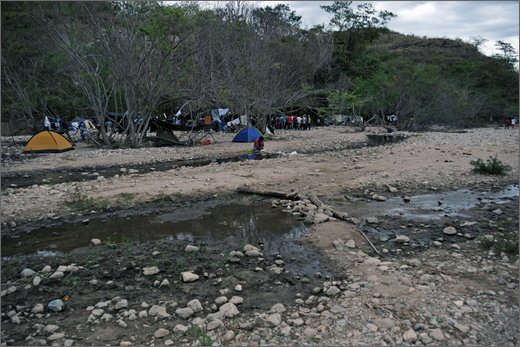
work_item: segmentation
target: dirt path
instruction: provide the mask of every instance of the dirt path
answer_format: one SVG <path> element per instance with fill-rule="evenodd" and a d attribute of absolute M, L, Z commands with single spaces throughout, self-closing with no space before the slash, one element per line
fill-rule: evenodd
<path fill-rule="evenodd" d="M 329 278 L 317 272 L 312 279 L 286 270 L 299 262 L 288 255 L 251 253 L 248 257 L 242 245 L 225 243 L 203 244 L 196 253 L 185 253 L 186 240 L 164 240 L 114 246 L 110 243 L 54 258 L 16 256 L 2 259 L 2 343 L 10 345 L 171 345 L 237 345 L 318 345 L 515 345 L 519 343 L 518 255 L 483 250 L 478 237 L 518 230 L 518 196 L 496 207 L 493 202 L 472 207 L 467 217 L 447 216 L 430 222 L 412 221 L 399 217 L 378 216 L 374 221 L 362 220 L 359 225 L 332 220 L 313 225 L 303 241 L 323 254 L 323 267 L 334 270 Z M 96 175 L 94 180 L 6 188 L 2 193 L 2 233 L 23 238 L 30 228 L 76 218 L 111 218 L 102 211 L 117 211 L 132 208 L 136 214 L 141 207 L 164 201 L 173 208 L 181 201 L 229 199 L 238 187 L 316 194 L 332 206 L 350 196 L 373 201 L 375 193 L 383 198 L 412 196 L 422 193 L 474 187 L 501 188 L 519 181 L 519 131 L 487 128 L 458 133 L 433 132 L 414 134 L 404 142 L 385 146 L 357 148 L 367 137 L 340 126 L 302 131 L 277 132 L 275 139 L 266 142 L 266 149 L 282 156 L 266 160 L 233 162 L 142 173 L 129 171 L 133 165 L 245 154 L 250 145 L 231 143 L 232 134 L 219 135 L 218 144 L 193 148 L 148 148 L 132 150 L 93 150 L 82 148 L 70 152 L 5 161 L 4 175 L 25 175 L 41 169 L 56 170 L 84 169 L 86 175 Z M 511 173 L 501 177 L 472 174 L 470 161 L 495 156 L 512 167 Z M 381 254 L 375 254 L 358 231 L 368 224 L 372 230 L 389 231 L 392 237 L 383 241 L 369 233 Z M 249 301 L 285 288 L 291 294 L 270 308 Z M 95 172 L 97 167 L 119 166 L 119 175 L 105 178 Z M 65 300 L 65 310 L 54 312 L 47 307 L 50 300 L 59 298 Z M 179 273 L 190 270 L 201 277 L 194 283 L 184 283 Z M 157 265 L 161 272 L 146 276 L 143 269 Z M 245 304 L 234 298 L 235 307 L 222 303 L 240 295 Z M 448 225 L 457 229 L 455 236 L 442 232 Z M 37 272 L 20 274 L 24 268 Z M 10 148 L 14 157 L 17 149 Z"/>

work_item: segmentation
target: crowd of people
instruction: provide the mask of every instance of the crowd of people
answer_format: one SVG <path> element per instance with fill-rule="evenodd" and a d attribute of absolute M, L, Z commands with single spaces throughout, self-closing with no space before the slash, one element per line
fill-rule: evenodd
<path fill-rule="evenodd" d="M 275 125 L 274 123 L 276 129 L 282 129 L 287 130 L 291 129 L 298 130 L 310 130 L 312 121 L 310 115 L 305 114 L 301 116 L 299 115 L 294 115 L 290 114 L 287 116 L 283 115 L 277 116 L 275 120 Z"/>
<path fill-rule="evenodd" d="M 518 127 L 518 119 L 515 117 L 509 117 L 504 120 L 504 129 L 508 129 L 510 128 L 514 129 L 514 128 Z"/>

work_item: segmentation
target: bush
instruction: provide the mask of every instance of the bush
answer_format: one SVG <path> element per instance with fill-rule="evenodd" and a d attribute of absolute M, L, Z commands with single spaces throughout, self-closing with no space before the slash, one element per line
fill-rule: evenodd
<path fill-rule="evenodd" d="M 518 234 L 513 232 L 508 233 L 502 232 L 498 232 L 492 235 L 485 235 L 479 236 L 477 240 L 480 242 L 481 246 L 485 249 L 492 249 L 497 252 L 503 252 L 511 254 L 518 254 L 519 249 L 518 238 Z"/>
<path fill-rule="evenodd" d="M 471 161 L 470 163 L 473 167 L 473 172 L 481 174 L 500 175 L 504 175 L 511 170 L 511 166 L 503 163 L 498 159 L 496 155 L 494 158 L 490 157 L 485 164 L 480 158 L 476 160 Z"/>

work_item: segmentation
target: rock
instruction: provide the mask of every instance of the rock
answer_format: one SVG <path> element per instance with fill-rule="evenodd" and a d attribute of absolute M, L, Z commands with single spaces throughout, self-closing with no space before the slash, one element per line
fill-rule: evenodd
<path fill-rule="evenodd" d="M 243 303 L 244 301 L 244 299 L 242 297 L 238 296 L 233 296 L 229 301 L 229 302 L 235 304 L 233 305 L 238 305 Z"/>
<path fill-rule="evenodd" d="M 22 278 L 24 278 L 32 276 L 37 273 L 33 270 L 28 268 L 26 268 L 22 270 L 20 274 Z"/>
<path fill-rule="evenodd" d="M 502 210 L 500 209 L 496 209 L 492 211 L 492 213 L 497 214 L 502 214 Z"/>
<path fill-rule="evenodd" d="M 181 324 L 177 324 L 174 328 L 174 332 L 180 334 L 184 335 L 188 330 L 188 327 L 185 326 Z"/>
<path fill-rule="evenodd" d="M 96 238 L 94 238 L 90 240 L 90 244 L 93 246 L 97 246 L 101 244 L 101 240 Z"/>
<path fill-rule="evenodd" d="M 48 325 L 44 327 L 44 331 L 48 333 L 52 333 L 59 329 L 59 326 L 55 325 L 50 325 L 52 324 Z"/>
<path fill-rule="evenodd" d="M 116 303 L 114 308 L 117 310 L 119 310 L 123 308 L 127 308 L 128 306 L 128 301 L 125 299 L 123 299 L 121 300 Z"/>
<path fill-rule="evenodd" d="M 168 287 L 170 286 L 169 280 L 168 279 L 164 279 L 160 284 L 159 286 L 160 288 L 165 286 Z"/>
<path fill-rule="evenodd" d="M 223 338 L 224 341 L 230 341 L 234 339 L 235 338 L 235 334 L 234 331 L 230 330 L 227 330 Z"/>
<path fill-rule="evenodd" d="M 405 332 L 402 337 L 403 337 L 403 340 L 408 343 L 413 343 L 417 341 L 417 336 L 414 330 L 410 328 L 410 329 Z"/>
<path fill-rule="evenodd" d="M 66 336 L 65 335 L 64 333 L 54 333 L 48 337 L 47 336 L 47 340 L 52 341 L 54 341 L 62 339 Z"/>
<path fill-rule="evenodd" d="M 64 273 L 60 271 L 57 271 L 53 273 L 49 278 L 53 279 L 58 278 L 64 277 Z"/>
<path fill-rule="evenodd" d="M 249 244 L 246 244 L 243 249 L 244 252 L 253 251 L 261 251 L 258 248 Z"/>
<path fill-rule="evenodd" d="M 334 239 L 333 244 L 336 249 L 341 251 L 344 250 L 344 241 L 340 239 L 336 240 L 335 241 Z"/>
<path fill-rule="evenodd" d="M 283 273 L 284 272 L 284 268 L 276 266 L 271 266 L 269 269 L 269 270 L 277 275 L 279 275 Z"/>
<path fill-rule="evenodd" d="M 374 194 L 372 197 L 373 200 L 380 201 L 386 201 L 386 197 L 380 195 Z"/>
<path fill-rule="evenodd" d="M 233 317 L 239 314 L 240 313 L 236 306 L 234 304 L 230 303 L 226 303 L 221 306 L 220 305 L 219 312 L 223 313 L 225 317 Z"/>
<path fill-rule="evenodd" d="M 39 276 L 35 276 L 32 281 L 33 286 L 39 286 L 41 282 L 41 277 Z"/>
<path fill-rule="evenodd" d="M 179 308 L 174 312 L 179 316 L 185 319 L 192 315 L 193 315 L 194 311 L 189 307 L 185 307 L 187 308 Z"/>
<path fill-rule="evenodd" d="M 325 222 L 329 220 L 329 216 L 323 213 L 316 213 L 314 216 L 313 222 L 316 224 L 320 224 Z"/>
<path fill-rule="evenodd" d="M 443 229 L 443 233 L 447 235 L 455 235 L 457 234 L 457 230 L 453 227 L 447 227 Z"/>
<path fill-rule="evenodd" d="M 213 301 L 218 305 L 220 305 L 225 303 L 228 302 L 228 298 L 224 296 L 220 296 L 218 297 Z"/>
<path fill-rule="evenodd" d="M 348 240 L 345 244 L 346 247 L 351 248 L 355 248 L 356 246 L 355 240 L 349 239 L 351 240 Z"/>
<path fill-rule="evenodd" d="M 191 245 L 187 245 L 185 248 L 185 252 L 191 253 L 192 252 L 198 252 L 200 249 L 200 247 L 195 246 Z"/>
<path fill-rule="evenodd" d="M 143 275 L 147 276 L 149 275 L 153 275 L 159 273 L 160 271 L 157 266 L 154 266 L 150 267 L 144 267 L 143 270 Z"/>
<path fill-rule="evenodd" d="M 330 312 L 335 313 L 333 314 L 342 313 L 346 312 L 346 308 L 340 305 L 336 304 L 330 308 Z"/>
<path fill-rule="evenodd" d="M 363 264 L 368 265 L 370 265 L 379 266 L 381 263 L 380 259 L 371 257 L 369 257 L 364 260 Z"/>
<path fill-rule="evenodd" d="M 378 218 L 374 217 L 368 217 L 367 219 L 366 217 L 366 222 L 369 224 L 377 224 L 379 222 Z"/>
<path fill-rule="evenodd" d="M 430 329 L 428 333 L 430 337 L 434 339 L 435 340 L 439 341 L 443 341 L 445 338 L 445 337 L 441 329 Z"/>
<path fill-rule="evenodd" d="M 263 253 L 261 251 L 257 250 L 250 250 L 245 252 L 246 256 L 251 257 L 262 257 L 263 255 Z"/>
<path fill-rule="evenodd" d="M 168 314 L 165 307 L 157 305 L 153 305 L 150 309 L 149 308 L 148 315 L 152 316 L 156 316 L 159 318 L 167 318 L 171 316 L 172 315 Z"/>
<path fill-rule="evenodd" d="M 242 289 L 242 285 L 238 284 L 237 284 L 234 289 L 235 291 L 240 292 L 241 292 L 243 288 Z"/>
<path fill-rule="evenodd" d="M 158 328 L 154 333 L 154 337 L 159 338 L 161 338 L 169 334 L 170 332 L 169 330 L 162 328 Z"/>
<path fill-rule="evenodd" d="M 316 336 L 318 332 L 317 330 L 309 327 L 304 330 L 304 332 L 305 336 L 309 338 Z"/>
<path fill-rule="evenodd" d="M 47 265 L 41 270 L 40 271 L 41 273 L 46 274 L 51 272 L 52 270 L 52 268 L 48 265 Z"/>
<path fill-rule="evenodd" d="M 389 191 L 389 192 L 394 193 L 398 192 L 398 189 L 395 187 L 388 185 L 387 186 L 387 187 Z"/>
<path fill-rule="evenodd" d="M 408 237 L 405 235 L 398 235 L 394 240 L 394 242 L 401 243 L 405 243 L 409 242 L 409 237 Z"/>
<path fill-rule="evenodd" d="M 190 271 L 186 271 L 188 272 L 182 272 L 181 274 L 183 282 L 187 283 L 192 282 L 193 282 L 199 279 L 199 276 Z"/>
<path fill-rule="evenodd" d="M 187 305 L 187 307 L 191 308 L 193 311 L 194 312 L 199 312 L 203 311 L 203 308 L 199 300 L 198 299 L 194 299 L 190 301 L 189 301 Z"/>
<path fill-rule="evenodd" d="M 328 296 L 333 296 L 339 293 L 340 293 L 340 289 L 335 286 L 332 286 L 328 288 L 325 293 Z"/>
<path fill-rule="evenodd" d="M 280 313 L 273 313 L 266 318 L 266 321 L 267 325 L 272 327 L 277 326 L 281 323 L 282 319 Z"/>
<path fill-rule="evenodd" d="M 39 313 L 43 313 L 45 308 L 43 304 L 39 303 L 37 304 L 32 308 L 31 312 L 36 314 Z"/>
<path fill-rule="evenodd" d="M 206 329 L 207 331 L 211 331 L 216 329 L 224 325 L 222 321 L 218 319 L 216 319 L 210 322 L 206 325 Z"/>
<path fill-rule="evenodd" d="M 464 333 L 466 333 L 471 329 L 467 326 L 459 323 L 455 323 L 454 326 L 456 329 Z"/>
<path fill-rule="evenodd" d="M 54 312 L 58 312 L 63 311 L 63 310 L 65 306 L 62 300 L 58 299 L 57 299 L 50 302 L 49 303 L 47 307 L 48 307 L 48 309 Z"/>
<path fill-rule="evenodd" d="M 271 307 L 270 312 L 278 313 L 282 313 L 286 311 L 286 309 L 284 305 L 280 303 L 277 303 Z"/>
<path fill-rule="evenodd" d="M 407 196 L 404 196 L 403 199 L 403 201 L 407 203 L 411 201 L 411 198 Z"/>
<path fill-rule="evenodd" d="M 293 320 L 292 321 L 291 323 L 296 326 L 301 326 L 305 323 L 303 319 L 302 318 L 298 318 Z"/>
<path fill-rule="evenodd" d="M 375 319 L 373 323 L 381 329 L 391 329 L 395 325 L 393 320 L 389 318 L 385 318 L 381 319 Z"/>

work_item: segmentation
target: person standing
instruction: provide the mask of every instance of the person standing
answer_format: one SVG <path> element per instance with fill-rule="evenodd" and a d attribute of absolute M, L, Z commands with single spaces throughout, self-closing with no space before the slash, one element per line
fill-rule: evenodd
<path fill-rule="evenodd" d="M 310 130 L 311 128 L 311 119 L 310 115 L 305 116 L 307 117 L 307 123 L 306 121 L 307 125 L 307 129 Z"/>
<path fill-rule="evenodd" d="M 47 116 L 45 116 L 44 121 L 44 126 L 48 132 L 49 131 L 51 130 L 51 124 Z"/>

